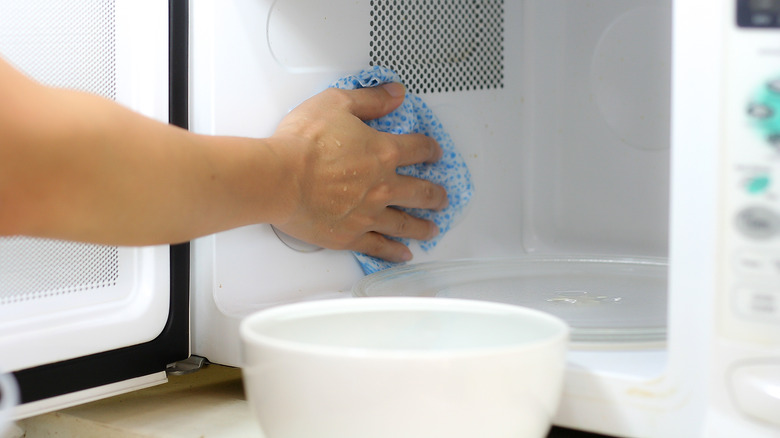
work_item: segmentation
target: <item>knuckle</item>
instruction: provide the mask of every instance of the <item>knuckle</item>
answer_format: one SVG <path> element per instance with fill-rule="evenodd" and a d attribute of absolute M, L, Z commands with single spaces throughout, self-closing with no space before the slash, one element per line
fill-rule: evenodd
<path fill-rule="evenodd" d="M 434 138 L 424 134 L 416 134 L 418 140 L 416 143 L 417 154 L 419 162 L 432 162 L 440 159 L 441 149 L 438 143 Z"/>
<path fill-rule="evenodd" d="M 410 219 L 408 215 L 401 213 L 399 216 L 399 220 L 396 222 L 395 227 L 396 235 L 400 237 L 405 237 L 407 232 L 410 227 Z"/>
<path fill-rule="evenodd" d="M 436 186 L 430 184 L 426 184 L 423 191 L 423 196 L 425 201 L 430 204 L 434 202 L 437 198 L 439 193 Z"/>
<path fill-rule="evenodd" d="M 377 257 L 381 256 L 385 251 L 386 246 L 386 242 L 384 238 L 377 234 L 374 233 L 367 235 L 363 241 L 361 246 L 360 251 L 366 254 Z"/>
<path fill-rule="evenodd" d="M 435 208 L 439 206 L 442 202 L 442 198 L 447 196 L 444 192 L 443 188 L 431 183 L 426 183 L 422 188 L 420 195 L 423 203 L 429 208 Z"/>
<path fill-rule="evenodd" d="M 386 165 L 395 168 L 401 157 L 401 153 L 398 147 L 396 147 L 393 143 L 387 142 L 381 149 L 377 155 L 379 160 Z"/>
<path fill-rule="evenodd" d="M 384 239 L 378 238 L 371 240 L 370 247 L 372 254 L 376 254 L 378 255 L 383 253 L 385 249 L 386 245 Z"/>
<path fill-rule="evenodd" d="M 384 182 L 380 182 L 374 187 L 372 195 L 373 201 L 377 204 L 384 206 L 390 200 L 392 196 L 393 190 L 391 186 L 388 182 L 382 181 Z"/>

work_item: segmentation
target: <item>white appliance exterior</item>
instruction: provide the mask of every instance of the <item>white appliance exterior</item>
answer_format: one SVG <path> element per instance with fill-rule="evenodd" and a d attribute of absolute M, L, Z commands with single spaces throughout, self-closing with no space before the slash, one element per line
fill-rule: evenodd
<path fill-rule="evenodd" d="M 150 342 L 162 335 L 169 318 L 171 279 L 170 246 L 136 248 L 103 246 L 14 236 L 0 240 L 0 370 L 17 372 Z M 150 117 L 167 122 L 169 117 L 169 6 L 166 0 L 55 1 L 47 0 L 1 0 L 0 5 L 0 54 L 19 69 L 45 84 L 76 89 L 102 95 Z M 15 412 L 15 417 L 24 417 L 167 381 L 165 373 L 161 370 L 155 373 L 68 394 L 26 403 Z M 87 374 L 102 370 L 85 370 Z"/>
<path fill-rule="evenodd" d="M 612 351 L 571 351 L 562 405 L 554 422 L 559 425 L 623 437 L 778 436 L 780 426 L 750 409 L 755 404 L 776 407 L 780 345 L 776 320 L 745 328 L 745 337 L 728 337 L 730 308 L 721 300 L 723 249 L 721 237 L 733 231 L 718 218 L 730 216 L 723 209 L 724 132 L 724 100 L 738 77 L 728 70 L 726 43 L 742 33 L 734 23 L 736 1 L 604 0 L 529 0 L 502 2 L 503 83 L 468 90 L 426 90 L 421 93 L 449 131 L 474 175 L 475 197 L 466 215 L 431 254 L 415 251 L 415 262 L 453 258 L 569 254 L 669 257 L 668 340 L 665 348 Z M 372 58 L 376 7 L 411 8 L 413 2 L 280 0 L 223 2 L 204 0 L 192 4 L 192 130 L 203 133 L 267 137 L 286 112 L 339 77 L 367 67 Z M 362 274 L 350 254 L 286 246 L 269 226 L 259 225 L 206 237 L 193 243 L 193 353 L 220 363 L 240 365 L 237 329 L 240 318 L 260 309 L 292 301 L 350 297 L 351 286 Z M 751 381 L 747 405 L 734 402 L 742 381 Z M 736 377 L 734 363 L 759 364 Z M 756 329 L 766 334 L 754 345 Z M 443 73 L 439 82 L 458 81 Z M 457 9 L 461 6 L 447 3 L 442 9 Z"/>

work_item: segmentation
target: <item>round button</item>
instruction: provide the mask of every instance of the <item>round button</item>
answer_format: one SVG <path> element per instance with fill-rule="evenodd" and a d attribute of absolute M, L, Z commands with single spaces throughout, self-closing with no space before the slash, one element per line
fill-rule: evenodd
<path fill-rule="evenodd" d="M 777 78 L 772 80 L 768 81 L 767 85 L 768 89 L 775 93 L 780 93 L 780 78 Z"/>
<path fill-rule="evenodd" d="M 769 188 L 771 184 L 771 177 L 767 174 L 760 174 L 752 176 L 745 181 L 745 189 L 748 193 L 753 194 L 761 194 L 766 192 Z"/>
<path fill-rule="evenodd" d="M 767 141 L 771 147 L 780 151 L 780 133 L 776 133 L 768 135 L 767 140 Z"/>
<path fill-rule="evenodd" d="M 780 363 L 773 357 L 764 362 L 748 363 L 733 368 L 730 374 L 729 382 L 732 396 L 739 409 L 747 415 L 764 421 L 768 423 L 780 426 L 780 419 L 777 414 L 780 410 Z"/>
<path fill-rule="evenodd" d="M 736 219 L 736 227 L 745 236 L 756 239 L 767 239 L 777 235 L 780 231 L 780 215 L 771 209 L 760 206 L 752 206 L 744 209 L 737 214 Z"/>
<path fill-rule="evenodd" d="M 772 108 L 765 104 L 751 103 L 747 109 L 747 113 L 752 117 L 759 119 L 768 119 L 770 118 L 775 114 Z"/>

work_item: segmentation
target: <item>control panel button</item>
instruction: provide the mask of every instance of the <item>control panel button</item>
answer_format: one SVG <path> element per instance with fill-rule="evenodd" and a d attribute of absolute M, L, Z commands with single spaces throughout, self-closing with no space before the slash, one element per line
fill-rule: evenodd
<path fill-rule="evenodd" d="M 767 141 L 771 147 L 777 148 L 780 134 L 780 77 L 774 76 L 761 83 L 757 88 L 751 97 L 746 109 L 746 114 L 750 119 L 752 125 L 759 135 Z M 777 16 L 780 17 L 780 9 Z"/>
<path fill-rule="evenodd" d="M 738 273 L 751 276 L 771 276 L 773 275 L 780 276 L 780 256 L 773 258 L 773 257 L 759 252 L 741 251 L 735 256 L 734 261 L 735 267 Z"/>
<path fill-rule="evenodd" d="M 773 110 L 770 106 L 762 104 L 756 103 L 752 103 L 748 105 L 747 114 L 752 117 L 758 119 L 767 119 L 771 118 L 774 114 Z"/>
<path fill-rule="evenodd" d="M 771 177 L 766 174 L 760 174 L 749 177 L 745 182 L 745 187 L 746 191 L 750 194 L 761 194 L 767 191 L 771 184 Z"/>
<path fill-rule="evenodd" d="M 780 359 L 772 362 L 740 365 L 736 367 L 730 374 L 730 382 L 731 392 L 735 403 L 744 414 L 771 424 L 780 425 L 780 375 Z"/>
<path fill-rule="evenodd" d="M 768 239 L 780 233 L 780 216 L 774 211 L 768 208 L 760 206 L 752 206 L 744 209 L 737 214 L 735 224 L 738 230 L 747 237 L 755 239 Z"/>
<path fill-rule="evenodd" d="M 744 317 L 765 319 L 780 321 L 780 291 L 775 290 L 767 285 L 766 287 L 741 287 L 735 290 L 736 312 Z"/>
<path fill-rule="evenodd" d="M 776 134 L 771 134 L 767 136 L 767 141 L 771 147 L 779 151 L 780 151 L 780 133 L 774 133 Z"/>
<path fill-rule="evenodd" d="M 772 92 L 780 94 L 780 78 L 776 79 L 775 79 L 768 81 L 767 86 Z"/>

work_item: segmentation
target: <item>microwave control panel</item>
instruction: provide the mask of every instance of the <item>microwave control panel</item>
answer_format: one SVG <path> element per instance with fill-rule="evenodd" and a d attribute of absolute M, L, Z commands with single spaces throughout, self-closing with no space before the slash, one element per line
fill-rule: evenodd
<path fill-rule="evenodd" d="M 721 349 L 717 360 L 727 381 L 731 402 L 742 414 L 762 424 L 779 425 L 780 397 L 767 389 L 780 387 L 780 246 L 780 0 L 734 0 L 735 9 L 726 31 L 723 64 L 723 103 L 720 150 L 718 252 L 716 332 L 728 351 Z"/>
<path fill-rule="evenodd" d="M 721 185 L 721 251 L 719 287 L 720 328 L 724 336 L 743 342 L 780 345 L 780 0 L 745 0 L 737 2 L 736 18 L 727 34 L 724 73 L 724 98 Z"/>

